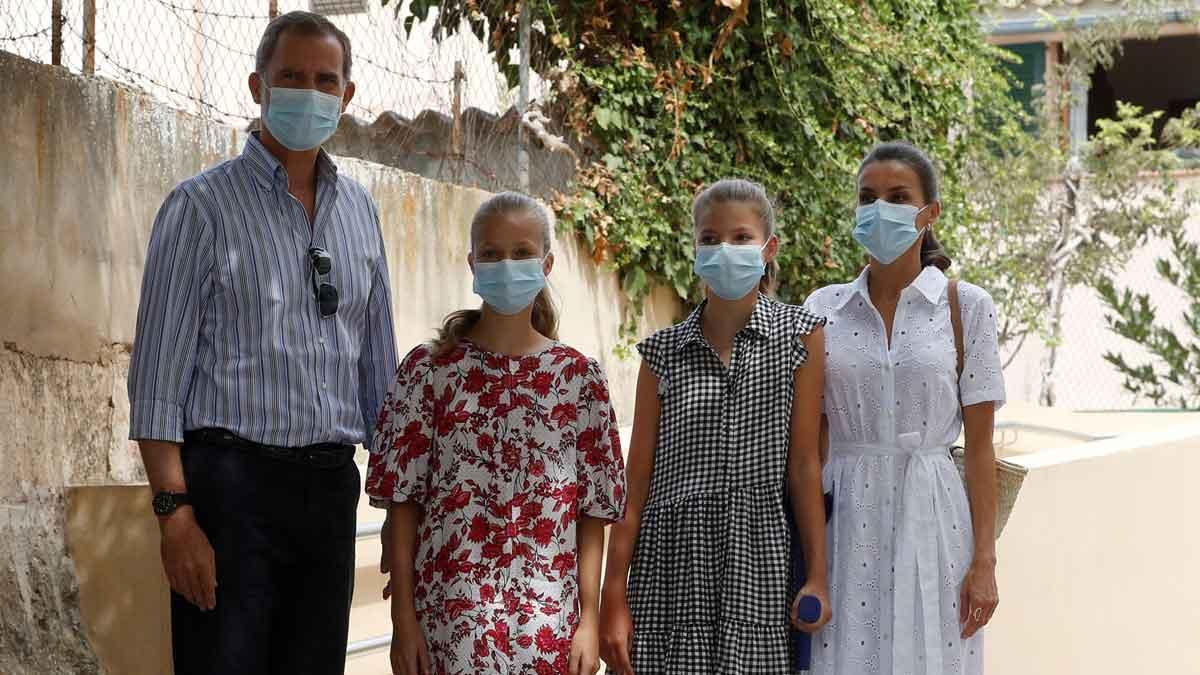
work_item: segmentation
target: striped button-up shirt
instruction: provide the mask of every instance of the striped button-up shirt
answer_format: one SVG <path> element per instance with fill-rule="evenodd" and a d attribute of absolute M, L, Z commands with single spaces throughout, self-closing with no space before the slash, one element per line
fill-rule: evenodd
<path fill-rule="evenodd" d="M 325 442 L 369 443 L 380 403 L 395 372 L 396 360 L 387 265 L 377 209 L 365 187 L 342 175 L 323 150 L 318 157 L 315 217 L 311 225 L 302 204 L 289 194 L 286 170 L 255 136 L 249 137 L 242 155 L 183 182 L 165 200 L 153 226 L 144 276 L 129 381 L 131 409 L 130 438 L 182 442 L 185 430 L 218 427 L 259 443 L 293 447 Z M 313 267 L 307 252 L 315 246 L 328 251 L 333 269 L 319 280 L 335 285 L 340 298 L 336 313 L 322 318 L 313 285 Z"/>

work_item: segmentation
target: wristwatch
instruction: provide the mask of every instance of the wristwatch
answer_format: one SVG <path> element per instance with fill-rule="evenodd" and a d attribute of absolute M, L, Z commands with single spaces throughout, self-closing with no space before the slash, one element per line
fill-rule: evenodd
<path fill-rule="evenodd" d="M 154 513 L 158 516 L 168 516 L 174 513 L 179 506 L 190 504 L 189 496 L 185 493 L 165 491 L 161 491 L 155 494 L 152 502 Z"/>

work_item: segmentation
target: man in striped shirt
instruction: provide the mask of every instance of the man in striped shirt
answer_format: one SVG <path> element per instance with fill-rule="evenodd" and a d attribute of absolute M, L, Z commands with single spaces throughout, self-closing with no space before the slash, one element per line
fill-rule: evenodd
<path fill-rule="evenodd" d="M 242 155 L 183 182 L 167 197 L 154 224 L 148 252 L 129 381 L 132 439 L 138 439 L 162 532 L 162 559 L 171 590 L 175 674 L 343 673 L 354 572 L 355 517 L 360 477 L 353 459 L 354 444 L 370 442 L 378 409 L 396 366 L 387 264 L 377 209 L 365 188 L 339 172 L 320 144 L 330 136 L 353 93 L 350 40 L 323 16 L 295 11 L 272 20 L 261 41 L 249 91 L 262 108 L 262 130 L 249 137 Z"/>

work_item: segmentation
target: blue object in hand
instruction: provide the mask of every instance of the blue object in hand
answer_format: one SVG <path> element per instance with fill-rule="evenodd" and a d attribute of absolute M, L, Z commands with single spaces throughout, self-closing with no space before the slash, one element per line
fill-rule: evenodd
<path fill-rule="evenodd" d="M 801 596 L 798 607 L 798 616 L 799 620 L 805 623 L 812 623 L 817 621 L 820 617 L 822 609 L 821 602 L 816 596 Z"/>
<path fill-rule="evenodd" d="M 808 670 L 811 665 L 811 644 L 812 636 L 802 632 L 795 632 L 793 636 L 794 658 L 794 667 L 798 670 Z M 798 619 L 805 623 L 813 623 L 821 617 L 822 608 L 820 600 L 814 596 L 805 595 L 800 598 L 797 610 Z"/>

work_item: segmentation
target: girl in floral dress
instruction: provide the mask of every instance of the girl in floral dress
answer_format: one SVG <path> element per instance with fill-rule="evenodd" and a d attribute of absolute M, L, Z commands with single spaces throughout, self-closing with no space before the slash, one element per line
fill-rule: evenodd
<path fill-rule="evenodd" d="M 389 510 L 384 533 L 384 571 L 391 573 L 393 636 L 391 651 L 393 672 L 404 675 L 564 673 L 591 675 L 598 668 L 598 599 L 605 524 L 623 517 L 625 504 L 624 471 L 617 428 L 604 375 L 595 361 L 556 340 L 556 315 L 545 288 L 545 276 L 553 266 L 551 221 L 547 211 L 526 195 L 505 192 L 486 201 L 472 219 L 469 263 L 483 308 L 450 314 L 434 342 L 413 349 L 402 362 L 380 414 L 365 488 L 374 505 Z"/>

